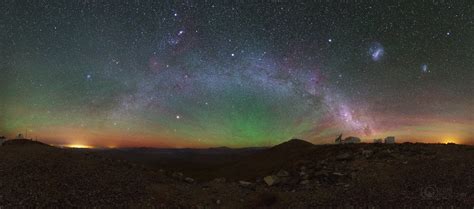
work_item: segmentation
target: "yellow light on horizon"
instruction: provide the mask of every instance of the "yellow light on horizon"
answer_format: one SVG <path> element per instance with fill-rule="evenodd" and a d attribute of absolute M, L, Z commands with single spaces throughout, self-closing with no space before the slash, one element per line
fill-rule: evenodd
<path fill-rule="evenodd" d="M 457 140 L 454 138 L 447 138 L 443 140 L 443 143 L 449 144 L 447 143 L 453 143 L 457 144 Z"/>
<path fill-rule="evenodd" d="M 77 148 L 88 149 L 95 148 L 92 146 L 80 144 L 69 144 L 71 145 L 67 145 L 64 147 L 73 148 Z"/>

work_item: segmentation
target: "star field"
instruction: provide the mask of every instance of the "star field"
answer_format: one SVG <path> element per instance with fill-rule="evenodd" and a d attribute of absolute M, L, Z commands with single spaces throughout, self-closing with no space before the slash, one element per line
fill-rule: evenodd
<path fill-rule="evenodd" d="M 391 135 L 402 141 L 474 143 L 474 4 L 468 1 L 423 1 L 386 3 L 374 1 L 299 1 L 295 2 L 277 1 L 237 2 L 185 1 L 77 1 L 45 2 L 8 0 L 0 3 L 0 55 L 0 134 L 12 137 L 26 130 L 28 135 L 56 145 L 79 144 L 101 147 L 152 146 L 174 147 L 245 146 L 264 146 L 276 144 L 294 137 L 302 138 L 317 143 L 330 143 L 339 134 L 359 136 L 367 141 Z"/>

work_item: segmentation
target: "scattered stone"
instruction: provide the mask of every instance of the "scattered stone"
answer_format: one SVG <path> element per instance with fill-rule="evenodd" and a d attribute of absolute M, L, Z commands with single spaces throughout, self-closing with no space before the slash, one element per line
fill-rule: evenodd
<path fill-rule="evenodd" d="M 247 181 L 241 181 L 243 180 L 239 181 L 239 185 L 243 187 L 248 188 L 252 186 L 253 184 L 252 183 Z"/>
<path fill-rule="evenodd" d="M 333 175 L 340 176 L 344 176 L 344 174 L 339 172 L 333 172 Z"/>
<path fill-rule="evenodd" d="M 318 162 L 318 166 L 322 167 L 327 165 L 327 160 L 322 160 Z"/>
<path fill-rule="evenodd" d="M 340 154 L 336 156 L 336 160 L 343 161 L 352 160 L 353 158 L 352 154 L 348 153 L 342 153 L 344 154 Z"/>
<path fill-rule="evenodd" d="M 225 183 L 226 182 L 226 178 L 216 178 L 212 181 L 214 182 L 219 183 Z"/>
<path fill-rule="evenodd" d="M 279 182 L 277 183 L 282 184 L 288 185 L 286 184 L 291 184 L 291 180 L 290 182 L 291 178 L 289 177 L 278 177 Z"/>
<path fill-rule="evenodd" d="M 300 179 L 296 178 L 285 178 L 287 179 L 282 179 L 282 182 L 281 183 L 289 185 L 297 185 L 299 183 Z"/>
<path fill-rule="evenodd" d="M 462 147 L 451 150 L 440 156 L 440 167 L 429 165 L 437 161 L 420 162 L 426 161 L 423 153 L 433 152 L 440 147 L 440 152 L 450 147 L 442 145 L 422 145 L 427 147 L 434 146 L 433 150 L 424 151 L 413 147 L 414 151 L 397 145 L 391 147 L 394 163 L 387 166 L 380 158 L 381 154 L 388 155 L 385 145 L 368 145 L 364 144 L 359 147 L 350 145 L 337 150 L 328 146 L 331 152 L 322 152 L 305 154 L 301 156 L 308 159 L 297 165 L 292 162 L 287 162 L 288 167 L 283 167 L 279 164 L 264 167 L 277 169 L 265 176 L 255 175 L 260 172 L 240 168 L 236 171 L 250 172 L 259 178 L 259 184 L 252 178 L 220 184 L 215 182 L 225 182 L 226 178 L 217 178 L 210 182 L 202 182 L 186 177 L 190 174 L 175 173 L 171 170 L 159 170 L 167 175 L 157 175 L 154 169 L 131 169 L 125 160 L 122 166 L 106 159 L 86 158 L 99 167 L 82 166 L 88 170 L 81 170 L 74 166 L 69 166 L 70 161 L 83 163 L 83 160 L 74 160 L 73 156 L 52 155 L 55 160 L 69 159 L 68 161 L 53 163 L 43 160 L 37 161 L 46 157 L 44 153 L 11 152 L 17 154 L 22 154 L 17 158 L 3 156 L 9 150 L 4 147 L 1 151 L 0 172 L 10 178 L 1 177 L 0 186 L 0 204 L 6 208 L 16 208 L 24 206 L 39 207 L 49 206 L 54 207 L 118 207 L 129 204 L 138 207 L 181 208 L 220 208 L 229 207 L 242 208 L 261 207 L 259 193 L 273 193 L 278 197 L 279 204 L 268 206 L 274 208 L 307 208 L 316 207 L 325 202 L 335 206 L 366 198 L 366 194 L 359 192 L 365 188 L 371 188 L 372 193 L 381 198 L 368 203 L 376 205 L 388 201 L 388 207 L 393 202 L 407 200 L 417 205 L 418 199 L 434 194 L 454 194 L 451 190 L 447 191 L 443 185 L 429 185 L 429 183 L 442 181 L 447 175 L 453 178 L 452 183 L 459 183 L 459 196 L 446 200 L 454 203 L 472 199 L 470 181 L 472 177 L 470 170 L 472 163 L 471 153 L 459 157 L 459 161 L 454 161 L 451 154 L 461 152 Z M 73 175 L 90 176 L 89 178 L 71 178 L 61 175 L 34 173 L 38 169 L 46 171 L 59 171 L 65 173 L 71 170 Z M 394 169 L 413 174 L 414 180 L 399 179 L 389 174 Z M 334 163 L 337 154 L 349 153 L 356 162 L 352 163 Z M 50 176 L 57 178 L 58 187 L 48 185 Z M 455 169 L 450 175 L 436 173 L 445 169 Z M 236 177 L 236 173 L 229 172 L 221 174 L 229 178 Z M 314 199 L 314 194 L 327 193 L 321 198 Z M 369 160 L 363 157 L 371 151 L 373 152 Z M 416 166 L 402 165 L 416 162 Z M 10 192 L 21 191 L 23 195 Z M 344 199 L 344 195 L 354 195 Z M 27 189 L 28 185 L 32 185 L 31 190 Z M 163 199 L 159 194 L 166 194 Z M 61 189 L 61 193 L 57 193 L 57 189 Z M 63 163 L 68 166 L 61 168 Z M 450 165 L 456 163 L 458 167 Z M 15 169 L 15 173 L 8 172 Z M 289 192 L 298 192 L 290 195 Z M 425 174 L 432 171 L 429 176 Z M 313 192 L 313 187 L 318 190 Z M 54 201 L 51 197 L 58 198 Z M 48 158 L 50 152 L 46 152 Z"/>
<path fill-rule="evenodd" d="M 323 170 L 321 171 L 316 172 L 315 171 L 314 176 L 328 176 L 328 172 Z"/>
<path fill-rule="evenodd" d="M 173 178 L 178 179 L 183 179 L 183 175 L 184 177 L 183 173 L 179 172 L 173 172 L 172 175 Z"/>
<path fill-rule="evenodd" d="M 281 170 L 277 172 L 276 176 L 281 177 L 288 177 L 289 175 L 289 173 L 288 172 L 284 170 Z"/>
<path fill-rule="evenodd" d="M 354 179 L 357 177 L 357 173 L 355 172 L 351 172 L 350 176 L 353 180 Z"/>
<path fill-rule="evenodd" d="M 183 179 L 185 180 L 184 181 L 188 183 L 194 183 L 195 180 L 193 178 L 187 177 Z"/>
<path fill-rule="evenodd" d="M 372 156 L 373 152 L 372 150 L 362 150 L 362 155 L 366 158 L 368 158 Z"/>
<path fill-rule="evenodd" d="M 265 183 L 269 186 L 271 186 L 279 183 L 279 178 L 277 176 L 272 175 L 264 177 L 264 179 L 263 179 Z"/>
<path fill-rule="evenodd" d="M 309 184 L 309 180 L 304 180 L 300 182 L 301 185 L 305 185 Z"/>

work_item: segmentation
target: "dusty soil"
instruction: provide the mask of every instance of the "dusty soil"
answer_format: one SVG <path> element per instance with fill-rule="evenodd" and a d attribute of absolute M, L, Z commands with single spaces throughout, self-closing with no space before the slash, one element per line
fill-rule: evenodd
<path fill-rule="evenodd" d="M 437 207 L 450 208 L 474 208 L 474 147 L 462 145 L 418 144 L 359 144 L 337 145 L 313 145 L 300 140 L 292 140 L 271 148 L 244 154 L 235 154 L 239 157 L 226 157 L 223 163 L 206 164 L 206 171 L 189 169 L 187 164 L 180 164 L 169 167 L 160 165 L 150 166 L 150 160 L 141 161 L 131 160 L 117 154 L 111 155 L 105 151 L 63 149 L 26 141 L 11 142 L 0 147 L 0 208 L 68 208 L 72 207 L 87 208 L 285 208 L 429 208 Z M 276 180 L 274 185 L 270 186 L 262 179 L 270 174 Z"/>

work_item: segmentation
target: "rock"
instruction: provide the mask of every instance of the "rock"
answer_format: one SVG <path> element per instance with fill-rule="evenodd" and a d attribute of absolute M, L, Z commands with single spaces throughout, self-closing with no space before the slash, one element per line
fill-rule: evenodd
<path fill-rule="evenodd" d="M 279 183 L 279 178 L 277 176 L 272 175 L 264 177 L 264 179 L 263 179 L 265 183 L 269 186 L 271 186 Z"/>
<path fill-rule="evenodd" d="M 318 171 L 314 173 L 314 176 L 328 176 L 328 172 L 324 170 L 320 170 L 322 171 Z"/>
<path fill-rule="evenodd" d="M 217 205 L 220 205 L 221 204 L 221 200 L 217 199 L 216 202 Z"/>
<path fill-rule="evenodd" d="M 317 163 L 319 167 L 322 167 L 327 165 L 327 163 L 328 165 L 327 160 L 322 160 Z"/>
<path fill-rule="evenodd" d="M 188 183 L 193 183 L 195 180 L 193 178 L 187 177 L 183 179 L 185 180 L 184 181 Z"/>
<path fill-rule="evenodd" d="M 219 183 L 225 183 L 226 182 L 226 178 L 216 178 L 212 181 L 214 182 Z"/>
<path fill-rule="evenodd" d="M 333 172 L 333 175 L 340 176 L 344 176 L 344 174 L 339 172 Z"/>
<path fill-rule="evenodd" d="M 352 160 L 353 158 L 352 154 L 348 153 L 342 153 L 344 154 L 340 154 L 336 156 L 336 160 L 343 161 Z"/>
<path fill-rule="evenodd" d="M 288 185 L 296 185 L 298 184 L 300 180 L 297 178 L 288 178 L 285 180 L 281 182 Z"/>
<path fill-rule="evenodd" d="M 309 180 L 304 180 L 299 183 L 302 185 L 304 185 L 309 184 Z"/>
<path fill-rule="evenodd" d="M 281 170 L 277 172 L 276 176 L 279 177 L 288 177 L 289 175 L 289 173 L 288 172 L 284 170 Z"/>
<path fill-rule="evenodd" d="M 285 185 L 290 183 L 291 178 L 289 177 L 278 177 L 279 181 L 278 183 L 281 184 L 285 184 Z"/>
<path fill-rule="evenodd" d="M 243 187 L 248 188 L 252 186 L 253 184 L 252 183 L 247 181 L 241 181 L 243 180 L 239 181 L 239 185 Z"/>
<path fill-rule="evenodd" d="M 357 177 L 357 173 L 356 172 L 352 172 L 350 175 L 351 178 L 354 179 Z"/>
<path fill-rule="evenodd" d="M 373 152 L 372 150 L 362 150 L 362 155 L 366 158 L 368 158 L 372 156 Z"/>
<path fill-rule="evenodd" d="M 314 178 L 319 182 L 321 183 L 325 183 L 329 181 L 330 177 L 329 173 L 326 171 L 319 171 L 314 174 Z"/>
<path fill-rule="evenodd" d="M 178 179 L 183 179 L 183 175 L 184 177 L 183 173 L 179 172 L 173 172 L 172 175 L 173 178 Z"/>

